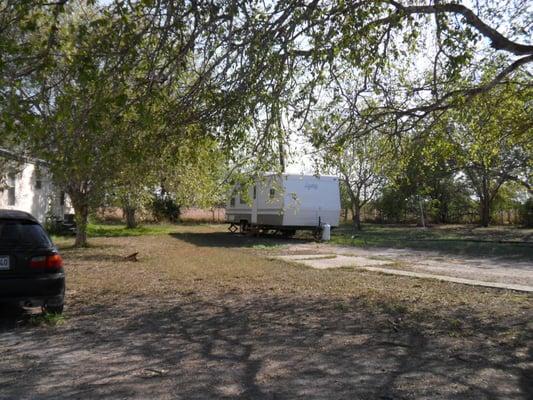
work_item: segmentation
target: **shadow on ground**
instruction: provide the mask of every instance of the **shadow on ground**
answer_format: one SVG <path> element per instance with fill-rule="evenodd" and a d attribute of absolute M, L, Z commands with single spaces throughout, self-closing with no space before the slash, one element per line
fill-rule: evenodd
<path fill-rule="evenodd" d="M 228 294 L 211 302 L 192 296 L 150 302 L 135 300 L 127 304 L 82 306 L 74 305 L 65 324 L 57 327 L 18 327 L 11 314 L 0 315 L 0 395 L 1 399 L 24 398 L 56 399 L 87 398 L 166 398 L 189 399 L 224 398 L 247 399 L 419 399 L 529 399 L 533 393 L 532 366 L 531 332 L 518 343 L 498 343 L 493 339 L 498 336 L 500 328 L 492 323 L 470 320 L 469 327 L 475 331 L 466 337 L 455 331 L 437 333 L 434 326 L 421 330 L 398 315 L 379 310 L 367 311 L 356 297 L 342 306 L 315 298 L 290 298 Z"/>
<path fill-rule="evenodd" d="M 288 244 L 305 243 L 312 243 L 313 239 L 288 238 L 284 238 L 279 235 L 269 234 L 265 234 L 257 236 L 248 235 L 244 235 L 236 233 L 224 232 L 214 232 L 202 233 L 187 232 L 183 233 L 171 233 L 170 237 L 190 243 L 200 247 L 222 247 L 226 248 L 230 247 L 239 248 L 268 247 L 274 247 Z"/>
<path fill-rule="evenodd" d="M 10 305 L 4 304 L 0 304 L 0 333 L 6 331 L 17 328 L 24 323 L 31 318 L 32 313 L 28 310 L 21 307 Z"/>
<path fill-rule="evenodd" d="M 383 231 L 360 232 L 354 235 L 352 240 L 345 229 L 336 233 L 337 238 L 341 232 L 344 240 L 334 240 L 331 244 L 338 244 L 356 248 L 379 249 L 399 249 L 420 251 L 420 257 L 424 256 L 426 251 L 428 255 L 445 257 L 454 256 L 462 257 L 466 260 L 469 256 L 482 260 L 488 260 L 502 266 L 508 264 L 509 267 L 530 269 L 533 262 L 533 243 L 506 243 L 486 242 L 452 239 L 438 239 L 419 237 L 403 237 L 395 233 L 391 235 Z M 303 236 L 288 239 L 275 235 L 264 235 L 256 236 L 237 234 L 232 234 L 228 232 L 185 232 L 169 234 L 173 238 L 187 242 L 199 247 L 244 248 L 254 248 L 258 249 L 273 248 L 280 246 L 310 243 L 316 242 L 310 237 Z"/>

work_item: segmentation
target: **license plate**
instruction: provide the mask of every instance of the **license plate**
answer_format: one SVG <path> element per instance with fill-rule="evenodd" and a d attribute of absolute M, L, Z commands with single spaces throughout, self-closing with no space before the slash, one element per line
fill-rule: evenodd
<path fill-rule="evenodd" d="M 10 268 L 10 260 L 9 256 L 0 256 L 0 270 L 9 270 Z"/>

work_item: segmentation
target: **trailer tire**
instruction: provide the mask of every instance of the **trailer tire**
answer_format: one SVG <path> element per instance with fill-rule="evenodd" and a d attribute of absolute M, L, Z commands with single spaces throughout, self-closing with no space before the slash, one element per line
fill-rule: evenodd
<path fill-rule="evenodd" d="M 296 231 L 295 229 L 284 229 L 280 231 L 282 232 L 281 233 L 282 237 L 287 238 L 291 238 L 295 235 Z"/>

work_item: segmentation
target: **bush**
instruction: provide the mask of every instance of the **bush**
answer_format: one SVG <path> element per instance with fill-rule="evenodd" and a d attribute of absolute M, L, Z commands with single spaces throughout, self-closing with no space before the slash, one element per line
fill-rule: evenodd
<path fill-rule="evenodd" d="M 380 222 L 388 223 L 393 222 L 397 223 L 401 221 L 404 215 L 406 207 L 405 200 L 399 195 L 398 191 L 391 188 L 385 188 L 382 194 L 375 202 L 375 206 L 379 213 L 380 217 Z"/>
<path fill-rule="evenodd" d="M 155 196 L 150 206 L 154 218 L 157 222 L 168 221 L 175 223 L 179 221 L 180 215 L 180 207 L 171 197 L 167 196 L 162 197 L 160 196 Z"/>
<path fill-rule="evenodd" d="M 62 233 L 61 230 L 61 225 L 55 216 L 48 214 L 47 213 L 46 218 L 44 223 L 44 227 L 47 233 L 51 235 L 59 235 Z"/>
<path fill-rule="evenodd" d="M 75 235 L 76 231 L 76 226 L 74 222 L 70 219 L 66 221 L 61 219 L 54 215 L 49 211 L 46 215 L 44 226 L 45 230 L 51 235 L 65 235 L 63 236 Z"/>
<path fill-rule="evenodd" d="M 521 224 L 528 228 L 532 228 L 533 226 L 533 197 L 529 197 L 526 201 L 521 207 L 520 212 L 520 220 Z"/>

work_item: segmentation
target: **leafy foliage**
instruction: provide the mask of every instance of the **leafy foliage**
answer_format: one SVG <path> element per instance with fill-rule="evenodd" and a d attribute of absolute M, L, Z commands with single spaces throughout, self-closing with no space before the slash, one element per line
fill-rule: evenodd
<path fill-rule="evenodd" d="M 533 166 L 533 125 L 531 121 L 531 107 L 530 100 L 533 95 L 533 90 L 511 82 L 497 86 L 492 93 L 478 96 L 471 103 L 460 110 L 452 113 L 444 134 L 444 140 L 448 141 L 457 163 L 468 179 L 479 200 L 481 224 L 485 226 L 489 225 L 492 205 L 504 183 L 512 181 L 519 182 L 530 189 Z"/>
<path fill-rule="evenodd" d="M 524 226 L 529 228 L 533 227 L 533 197 L 529 197 L 522 206 L 521 211 L 521 220 Z"/>
<path fill-rule="evenodd" d="M 288 133 L 307 127 L 313 143 L 330 154 L 328 162 L 350 158 L 374 176 L 384 176 L 383 166 L 395 156 L 406 177 L 402 184 L 437 209 L 445 220 L 446 190 L 455 179 L 447 171 L 464 171 L 487 208 L 502 184 L 510 179 L 529 181 L 531 147 L 522 141 L 531 133 L 525 105 L 531 97 L 530 75 L 524 71 L 533 61 L 533 48 L 528 41 L 531 34 L 526 1 L 505 2 L 505 11 L 494 2 L 480 1 L 473 10 L 468 3 L 382 0 L 358 2 L 334 0 L 268 2 L 215 0 L 206 3 L 168 0 L 128 2 L 6 0 L 0 10 L 0 145 L 13 145 L 14 138 L 31 153 L 48 161 L 56 183 L 66 189 L 76 210 L 78 230 L 77 244 L 84 246 L 88 212 L 112 193 L 130 211 L 145 204 L 153 187 L 162 186 L 179 205 L 207 206 L 221 201 L 227 171 L 222 166 L 230 159 L 230 170 L 265 170 L 278 163 L 283 167 Z M 382 181 L 360 189 L 354 182 L 368 181 L 360 176 L 347 179 L 348 187 L 359 189 L 356 203 L 366 202 L 365 189 L 375 195 Z M 418 164 L 416 153 L 404 147 L 421 150 L 423 162 Z M 385 159 L 379 151 L 364 149 L 388 147 Z M 398 174 L 388 171 L 388 180 L 397 181 Z M 504 121 L 506 129 L 499 129 L 499 120 Z"/>

